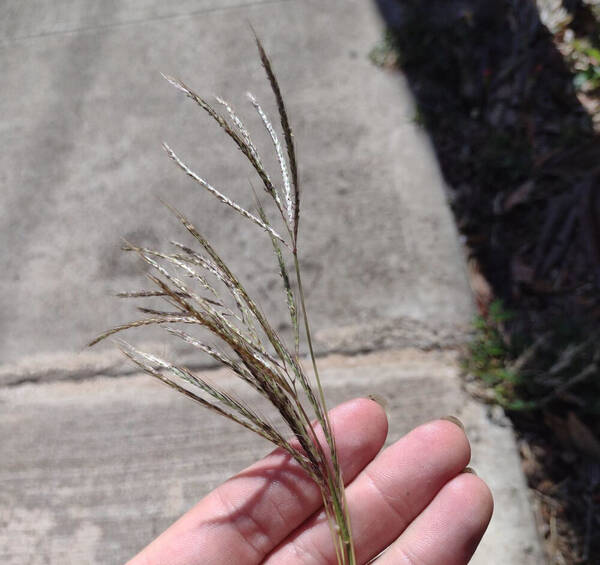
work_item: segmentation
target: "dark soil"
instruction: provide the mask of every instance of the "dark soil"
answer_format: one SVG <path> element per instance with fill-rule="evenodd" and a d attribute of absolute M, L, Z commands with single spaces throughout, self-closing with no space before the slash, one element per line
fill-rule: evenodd
<path fill-rule="evenodd" d="M 600 49 L 600 25 L 593 10 L 580 1 L 563 2 L 566 12 L 545 13 L 546 24 L 554 17 L 551 32 L 541 21 L 537 5 L 531 0 L 380 0 L 380 7 L 392 29 L 372 56 L 391 71 L 398 67 L 407 76 L 419 108 L 415 119 L 430 133 L 448 186 L 450 203 L 472 258 L 469 267 L 482 318 L 495 325 L 503 342 L 502 362 L 506 368 L 494 378 L 492 394 L 483 395 L 502 403 L 509 411 L 518 434 L 526 474 L 535 495 L 540 530 L 551 563 L 600 563 L 600 228 Z M 498 298 L 511 314 L 500 321 L 490 319 L 490 303 Z"/>

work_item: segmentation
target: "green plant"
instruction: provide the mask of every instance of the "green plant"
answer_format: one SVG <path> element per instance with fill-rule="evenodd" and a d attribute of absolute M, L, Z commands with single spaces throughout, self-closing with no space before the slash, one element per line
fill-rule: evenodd
<path fill-rule="evenodd" d="M 568 409 L 575 407 L 582 413 L 599 414 L 600 410 L 599 396 L 600 386 L 597 378 L 600 373 L 600 350 L 597 346 L 598 333 L 572 323 L 562 318 L 557 318 L 551 325 L 551 329 L 535 337 L 526 339 L 512 336 L 510 340 L 504 326 L 514 318 L 514 313 L 505 309 L 501 301 L 494 301 L 490 306 L 488 316 L 478 316 L 474 322 L 475 334 L 464 362 L 464 369 L 477 378 L 491 393 L 492 399 L 508 410 L 525 411 L 544 409 L 551 405 L 562 406 Z"/>
<path fill-rule="evenodd" d="M 475 336 L 469 347 L 469 354 L 465 362 L 465 368 L 479 379 L 492 390 L 495 400 L 505 407 L 512 405 L 514 388 L 520 383 L 520 377 L 517 371 L 510 366 L 510 348 L 503 330 L 503 325 L 512 318 L 513 313 L 505 309 L 500 299 L 490 304 L 487 316 L 477 316 L 474 322 Z"/>
<path fill-rule="evenodd" d="M 305 303 L 298 254 L 300 207 L 298 176 L 293 137 L 280 88 L 265 50 L 256 38 L 259 55 L 276 100 L 284 141 L 285 151 L 272 124 L 255 98 L 249 94 L 250 100 L 261 119 L 274 147 L 281 173 L 281 187 L 276 183 L 265 169 L 258 151 L 247 129 L 229 104 L 217 98 L 224 110 L 223 114 L 179 80 L 164 76 L 172 85 L 191 99 L 225 131 L 256 171 L 275 210 L 279 226 L 272 223 L 265 208 L 256 195 L 257 215 L 244 209 L 193 171 L 168 145 L 164 145 L 167 154 L 189 177 L 218 199 L 264 231 L 270 239 L 281 277 L 294 337 L 294 346 L 291 350 L 270 323 L 260 307 L 203 234 L 179 210 L 169 207 L 198 244 L 198 250 L 173 241 L 174 250 L 162 252 L 126 243 L 124 249 L 135 253 L 155 271 L 147 277 L 154 284 L 154 289 L 121 293 L 122 298 L 161 298 L 166 305 L 164 309 L 139 307 L 145 317 L 109 330 L 92 341 L 92 345 L 112 335 L 134 327 L 157 325 L 227 367 L 251 388 L 276 408 L 298 445 L 250 406 L 184 367 L 138 349 L 121 340 L 119 346 L 125 355 L 144 371 L 200 404 L 254 432 L 289 453 L 320 488 L 339 564 L 352 565 L 356 563 L 342 476 L 314 353 Z M 314 383 L 307 375 L 300 362 L 299 343 L 303 326 L 314 373 Z M 217 340 L 216 346 L 193 333 L 194 329 L 204 331 Z M 318 440 L 313 417 L 323 430 L 325 446 Z M 291 256 L 294 271 L 288 272 L 284 255 Z"/>
<path fill-rule="evenodd" d="M 371 50 L 369 53 L 369 58 L 374 65 L 382 67 L 394 67 L 400 64 L 401 53 L 399 47 L 396 34 L 391 30 L 387 28 L 382 37 Z"/>
<path fill-rule="evenodd" d="M 600 87 L 600 51 L 597 47 L 593 46 L 587 37 L 582 39 L 574 39 L 571 45 L 572 49 L 571 55 L 571 59 L 576 71 L 573 81 L 576 89 L 588 92 L 596 89 Z"/>

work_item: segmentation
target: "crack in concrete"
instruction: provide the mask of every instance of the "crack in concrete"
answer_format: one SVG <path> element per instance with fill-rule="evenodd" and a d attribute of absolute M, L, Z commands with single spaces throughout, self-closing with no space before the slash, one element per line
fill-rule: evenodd
<path fill-rule="evenodd" d="M 331 355 L 341 355 L 351 357 L 356 357 L 367 354 L 398 350 L 416 350 L 424 352 L 437 351 L 458 351 L 468 340 L 468 328 L 461 328 L 453 325 L 445 326 L 441 325 L 436 328 L 417 320 L 406 318 L 391 320 L 378 320 L 369 324 L 361 324 L 318 331 L 315 337 L 317 357 L 321 359 Z M 0 366 L 0 389 L 28 384 L 44 384 L 54 382 L 82 381 L 99 377 L 121 377 L 139 374 L 140 370 L 136 367 L 129 367 L 117 351 L 92 353 L 87 355 L 63 353 L 49 359 L 25 359 L 19 364 Z M 197 361 L 184 353 L 173 351 L 164 355 L 179 357 L 179 364 L 195 371 L 202 370 L 213 370 L 222 366 L 211 360 Z M 153 350 L 157 345 L 148 343 L 143 349 Z"/>
<path fill-rule="evenodd" d="M 49 384 L 59 382 L 81 382 L 105 377 L 112 378 L 119 378 L 139 375 L 143 372 L 138 367 L 124 368 L 113 367 L 88 370 L 65 370 L 58 367 L 53 367 L 48 369 L 30 373 L 22 376 L 6 377 L 0 376 L 0 390 L 18 387 L 29 384 Z M 378 350 L 363 348 L 352 350 L 344 348 L 333 348 L 316 354 L 316 358 L 322 361 L 332 356 L 339 356 L 350 359 L 389 352 L 400 351 L 394 348 Z M 400 350 L 413 350 L 426 353 L 448 354 L 457 352 L 457 347 L 451 345 L 441 346 L 421 347 L 417 346 L 405 347 Z M 224 367 L 216 362 L 184 363 L 179 364 L 192 371 L 212 371 Z M 308 356 L 302 360 L 309 362 Z"/>

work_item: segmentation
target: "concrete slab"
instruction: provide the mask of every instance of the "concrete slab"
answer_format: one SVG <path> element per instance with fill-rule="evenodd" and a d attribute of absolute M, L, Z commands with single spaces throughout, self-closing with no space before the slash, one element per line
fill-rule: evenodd
<path fill-rule="evenodd" d="M 85 0 L 56 0 L 49 10 L 47 3 L 42 0 L 32 0 L 24 4 L 18 0 L 6 0 L 0 8 L 0 36 L 4 43 L 66 33 L 76 33 L 120 26 L 144 24 L 153 21 L 192 17 L 211 12 L 262 4 L 270 4 L 287 0 L 181 0 L 176 3 L 162 3 L 155 0 L 129 0 L 125 2 L 113 1 L 96 3 Z"/>
<path fill-rule="evenodd" d="M 414 103 L 402 78 L 373 67 L 366 56 L 382 32 L 376 10 L 369 0 L 185 0 L 174 5 L 156 0 L 118 1 L 58 0 L 49 11 L 44 3 L 9 0 L 0 6 L 0 63 L 3 69 L 0 103 L 0 134 L 5 141 L 0 157 L 0 330 L 0 561 L 8 565 L 46 563 L 117 563 L 132 555 L 216 484 L 269 449 L 262 442 L 212 417 L 144 376 L 106 377 L 131 371 L 110 352 L 77 353 L 94 334 L 134 316 L 133 309 L 111 297 L 110 292 L 139 288 L 144 271 L 119 253 L 120 237 L 158 248 L 185 235 L 153 197 L 160 196 L 187 212 L 211 239 L 285 332 L 285 315 L 268 240 L 197 189 L 164 156 L 159 146 L 164 139 L 204 176 L 246 207 L 253 204 L 247 184 L 252 174 L 213 123 L 159 78 L 160 70 L 181 77 L 206 97 L 219 92 L 231 99 L 254 131 L 262 128 L 243 98 L 250 88 L 273 116 L 275 112 L 246 21 L 254 23 L 271 55 L 287 100 L 300 154 L 303 211 L 301 249 L 310 309 L 320 351 L 352 352 L 402 347 L 443 348 L 461 343 L 473 312 L 458 238 L 443 194 L 443 183 L 426 134 L 413 121 Z M 450 412 L 465 419 L 474 445 L 474 464 L 496 493 L 495 519 L 474 563 L 527 565 L 541 562 L 510 427 L 497 426 L 461 392 L 453 354 L 408 351 L 324 360 L 326 388 L 335 402 L 374 391 L 390 399 L 391 439 L 421 422 Z M 181 357 L 176 348 L 145 332 L 151 349 Z M 269 153 L 268 141 L 258 136 L 262 153 Z"/>
<path fill-rule="evenodd" d="M 0 561 L 6 565 L 27 565 L 49 563 L 99 565 L 121 563 L 146 544 L 213 487 L 270 449 L 264 441 L 209 413 L 145 375 L 132 377 L 87 379 L 79 381 L 0 388 L 0 432 L 3 438 L 0 465 Z M 332 403 L 375 392 L 387 399 L 390 428 L 388 443 L 418 424 L 445 414 L 455 414 L 464 421 L 473 447 L 473 465 L 494 491 L 496 508 L 492 524 L 473 560 L 473 565 L 542 565 L 535 531 L 510 425 L 488 419 L 485 409 L 461 393 L 455 354 L 406 350 L 352 357 L 333 356 L 320 362 L 327 395 Z M 240 386 L 220 372 L 216 377 L 235 393 L 244 394 Z"/>
<path fill-rule="evenodd" d="M 456 232 L 443 195 L 443 183 L 425 132 L 412 122 L 414 104 L 403 79 L 372 66 L 367 55 L 382 33 L 376 9 L 368 0 L 219 2 L 186 0 L 175 7 L 157 0 L 118 1 L 62 0 L 47 11 L 41 3 L 3 2 L 2 9 L 0 130 L 5 146 L 0 155 L 0 269 L 0 364 L 20 361 L 29 356 L 75 352 L 101 330 L 136 316 L 131 307 L 110 297 L 111 292 L 139 288 L 144 270 L 119 251 L 120 237 L 158 247 L 186 237 L 154 197 L 158 195 L 188 212 L 259 296 L 266 311 L 280 311 L 279 324 L 286 324 L 268 239 L 198 189 L 163 154 L 160 143 L 165 140 L 211 182 L 247 206 L 253 206 L 248 181 L 253 175 L 226 138 L 198 109 L 160 78 L 159 70 L 182 77 L 204 95 L 219 93 L 229 97 L 258 135 L 263 154 L 270 153 L 269 144 L 243 94 L 250 88 L 273 115 L 273 106 L 247 23 L 254 23 L 272 57 L 287 99 L 299 149 L 303 195 L 301 250 L 314 328 L 323 332 L 319 350 L 364 350 L 386 341 L 387 346 L 412 345 L 413 328 L 439 346 L 442 334 L 454 340 L 473 313 Z M 379 336 L 370 346 L 363 337 L 372 333 Z"/>

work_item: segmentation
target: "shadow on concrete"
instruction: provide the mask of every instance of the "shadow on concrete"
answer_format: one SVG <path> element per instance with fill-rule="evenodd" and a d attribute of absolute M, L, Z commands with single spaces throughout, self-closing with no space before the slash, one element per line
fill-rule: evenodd
<path fill-rule="evenodd" d="M 534 2 L 467 0 L 420 2 L 409 0 L 377 0 L 383 14 L 396 33 L 391 37 L 419 107 L 415 119 L 429 130 L 450 191 L 450 199 L 461 230 L 497 295 L 510 304 L 525 297 L 532 300 L 532 311 L 549 308 L 592 313 L 596 319 L 600 316 L 600 199 L 597 188 L 600 169 L 600 146 L 592 121 L 577 96 L 571 74 L 542 22 Z M 575 10 L 572 26 L 589 21 L 592 16 L 579 3 L 569 2 Z"/>
<path fill-rule="evenodd" d="M 572 437 L 556 438 L 572 414 L 580 414 L 597 439 L 600 435 L 600 386 L 597 345 L 590 345 L 586 354 L 554 380 L 548 378 L 549 370 L 558 366 L 569 343 L 582 343 L 597 330 L 600 313 L 600 107 L 600 25 L 593 9 L 580 0 L 565 0 L 558 8 L 568 23 L 554 36 L 546 29 L 534 0 L 376 0 L 391 31 L 373 55 L 380 65 L 402 68 L 416 100 L 417 110 L 414 120 L 428 130 L 448 187 L 448 197 L 473 259 L 471 274 L 481 313 L 487 316 L 491 300 L 496 297 L 516 313 L 508 325 L 508 341 L 522 337 L 521 351 L 542 335 L 546 340 L 519 384 L 522 397 L 531 399 L 532 412 L 517 422 L 523 437 L 534 429 L 544 471 L 529 476 L 530 484 L 537 489 L 545 478 L 555 485 L 559 511 L 569 518 L 571 550 L 583 563 L 600 553 L 600 545 L 590 535 L 600 518 L 590 507 L 593 477 L 600 471 L 588 456 L 579 454 L 581 467 L 560 460 L 578 450 Z M 576 45 L 593 64 L 573 74 L 553 39 L 564 39 L 564 33 L 574 34 Z"/>

